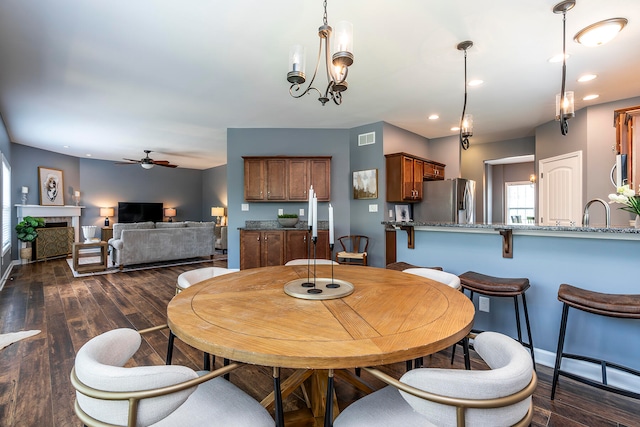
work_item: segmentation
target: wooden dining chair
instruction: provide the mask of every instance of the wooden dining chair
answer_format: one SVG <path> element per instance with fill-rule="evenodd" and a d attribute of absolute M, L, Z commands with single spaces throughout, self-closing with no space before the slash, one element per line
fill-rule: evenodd
<path fill-rule="evenodd" d="M 340 237 L 337 239 L 341 246 L 342 250 L 336 253 L 335 259 L 339 264 L 358 265 L 367 265 L 367 253 L 369 241 L 369 237 L 362 235 L 349 235 Z"/>

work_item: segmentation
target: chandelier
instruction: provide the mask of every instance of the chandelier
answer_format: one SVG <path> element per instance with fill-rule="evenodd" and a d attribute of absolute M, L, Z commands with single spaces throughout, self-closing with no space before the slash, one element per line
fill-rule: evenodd
<path fill-rule="evenodd" d="M 561 87 L 561 92 L 556 95 L 556 121 L 560 121 L 560 127 L 562 135 L 566 135 L 568 132 L 568 125 L 567 121 L 571 118 L 575 116 L 574 109 L 574 91 L 565 91 L 566 77 L 566 12 L 575 6 L 575 0 L 567 0 L 557 4 L 553 8 L 553 12 L 557 14 L 562 13 L 563 17 L 563 51 L 562 55 L 563 59 Z"/>
<path fill-rule="evenodd" d="M 464 50 L 464 101 L 463 108 L 460 120 L 459 131 L 459 138 L 462 149 L 467 150 L 470 145 L 469 139 L 473 134 L 473 116 L 470 114 L 466 114 L 467 96 L 467 49 L 473 46 L 473 41 L 462 41 L 457 46 L 457 50 Z"/>
<path fill-rule="evenodd" d="M 353 64 L 354 57 L 352 52 L 353 34 L 353 28 L 351 23 L 344 21 L 339 22 L 336 26 L 335 33 L 328 24 L 327 17 L 327 0 L 322 3 L 324 8 L 323 25 L 317 30 L 320 40 L 316 65 L 313 75 L 305 90 L 301 86 L 306 82 L 305 67 L 305 50 L 303 46 L 297 44 L 291 49 L 289 57 L 290 70 L 287 75 L 287 80 L 291 84 L 289 92 L 292 97 L 299 98 L 311 91 L 316 91 L 319 96 L 318 100 L 324 105 L 332 99 L 336 105 L 342 104 L 342 93 L 348 89 L 347 81 L 348 67 Z M 324 93 L 313 86 L 321 60 L 323 45 L 325 53 L 325 67 L 328 83 Z M 331 43 L 335 50 L 330 59 Z M 333 33 L 333 43 L 329 40 Z"/>

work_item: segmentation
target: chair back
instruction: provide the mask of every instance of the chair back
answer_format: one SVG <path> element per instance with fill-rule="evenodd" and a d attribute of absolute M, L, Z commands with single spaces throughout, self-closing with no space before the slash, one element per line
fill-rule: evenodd
<path fill-rule="evenodd" d="M 403 270 L 403 272 L 431 279 L 438 282 L 442 283 L 455 289 L 461 289 L 461 282 L 458 276 L 454 274 L 442 271 L 429 268 L 411 268 Z"/>
<path fill-rule="evenodd" d="M 238 269 L 231 269 L 220 267 L 206 267 L 188 271 L 178 275 L 176 293 L 177 293 L 195 284 L 211 278 L 239 271 Z"/>
<path fill-rule="evenodd" d="M 286 266 L 299 265 L 314 265 L 314 263 L 318 265 L 338 265 L 338 263 L 334 261 L 325 259 L 295 259 L 289 261 L 284 265 Z"/>
<path fill-rule="evenodd" d="M 476 399 L 493 399 L 502 398 L 516 393 L 526 388 L 533 379 L 533 365 L 531 357 L 528 352 L 520 343 L 505 335 L 493 332 L 483 332 L 474 339 L 474 348 L 491 369 L 490 370 L 474 371 L 432 368 L 411 370 L 402 376 L 401 382 L 426 391 L 455 398 Z M 516 424 L 526 416 L 531 404 L 531 395 L 511 405 L 488 409 L 470 408 L 465 411 L 466 426 L 492 426 L 503 425 L 508 426 Z M 456 426 L 456 407 L 444 405 L 429 401 L 401 392 L 405 400 L 418 412 L 425 416 L 432 424 L 440 426 Z"/>
<path fill-rule="evenodd" d="M 369 240 L 368 236 L 360 235 L 350 235 L 337 238 L 342 248 L 342 251 L 352 253 L 367 253 Z"/>
<path fill-rule="evenodd" d="M 85 385 L 94 389 L 110 392 L 127 392 L 153 389 L 180 383 L 198 377 L 196 372 L 186 367 L 173 365 L 148 366 L 127 368 L 123 367 L 141 345 L 141 336 L 136 330 L 123 328 L 104 333 L 88 341 L 77 353 L 74 367 L 76 377 Z M 82 394 L 81 389 L 77 388 L 76 393 L 77 404 L 86 414 L 99 422 L 123 426 L 128 424 L 129 402 L 96 399 Z M 183 404 L 196 388 L 194 387 L 180 392 L 140 401 L 138 408 L 137 426 L 145 426 L 153 424 L 165 418 Z"/>

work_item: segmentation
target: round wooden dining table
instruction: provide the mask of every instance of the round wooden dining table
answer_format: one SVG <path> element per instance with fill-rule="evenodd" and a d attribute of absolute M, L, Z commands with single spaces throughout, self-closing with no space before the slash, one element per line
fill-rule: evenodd
<path fill-rule="evenodd" d="M 459 291 L 429 279 L 397 271 L 371 267 L 339 265 L 321 265 L 315 266 L 299 265 L 249 269 L 209 279 L 188 288 L 171 299 L 167 310 L 168 324 L 175 335 L 188 344 L 203 351 L 235 361 L 272 367 L 296 368 L 308 372 L 381 365 L 410 360 L 437 352 L 453 345 L 465 337 L 471 330 L 475 311 L 472 302 Z M 340 298 L 320 300 L 297 298 L 286 294 L 283 287 L 291 281 L 310 277 L 312 283 L 314 270 L 318 278 L 333 278 L 353 284 L 353 293 Z"/>

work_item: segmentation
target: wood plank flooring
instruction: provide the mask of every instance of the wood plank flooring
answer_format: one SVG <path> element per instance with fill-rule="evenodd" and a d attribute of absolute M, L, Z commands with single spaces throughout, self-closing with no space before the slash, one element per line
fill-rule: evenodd
<path fill-rule="evenodd" d="M 68 378 L 76 352 L 89 339 L 103 332 L 120 327 L 141 329 L 165 323 L 166 304 L 173 297 L 177 276 L 184 271 L 211 265 L 211 261 L 188 265 L 78 278 L 74 278 L 65 260 L 54 260 L 15 267 L 0 296 L 0 333 L 39 328 L 43 333 L 0 350 L 0 425 L 50 427 L 81 426 L 73 412 L 74 392 Z M 640 402 L 596 389 L 562 378 L 554 402 L 549 400 L 552 369 L 538 365 L 539 384 L 534 396 L 535 410 L 533 426 L 565 427 L 584 426 L 640 426 Z M 231 374 L 231 381 L 259 400 L 271 391 L 271 368 L 246 365 Z M 166 352 L 167 334 L 166 330 L 146 335 L 142 346 L 129 365 L 163 364 Z M 202 366 L 202 353 L 176 340 L 173 362 L 197 369 Z M 360 392 L 337 379 L 336 389 L 341 408 L 362 396 Z M 450 367 L 448 351 L 425 358 L 425 365 L 435 367 Z M 285 401 L 285 411 L 305 408 L 302 393 L 298 390 Z M 383 367 L 386 371 L 398 376 L 405 370 L 403 363 Z M 363 373 L 363 378 L 378 388 L 380 383 Z M 474 354 L 473 365 L 479 369 L 484 363 Z M 454 367 L 463 368 L 463 363 L 458 351 Z M 215 266 L 226 266 L 226 261 L 215 261 Z M 287 425 L 300 425 L 291 417 Z M 291 373 L 283 371 L 283 378 Z M 222 361 L 216 360 L 217 367 Z"/>

